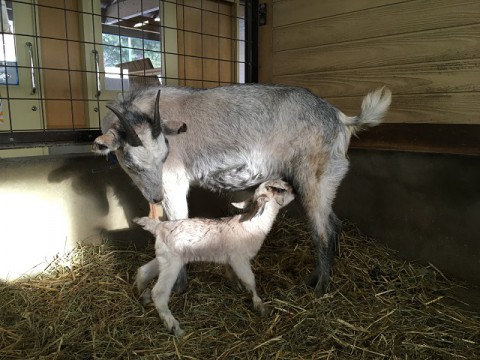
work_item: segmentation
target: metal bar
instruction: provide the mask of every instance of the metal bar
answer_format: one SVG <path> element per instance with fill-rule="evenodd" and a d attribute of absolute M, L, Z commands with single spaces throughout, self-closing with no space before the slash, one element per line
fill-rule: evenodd
<path fill-rule="evenodd" d="M 18 65 L 18 68 L 24 68 L 32 73 L 32 93 L 36 93 L 35 99 L 44 106 L 44 100 L 59 100 L 70 101 L 72 107 L 74 101 L 92 101 L 90 88 L 90 95 L 73 93 L 71 75 L 78 73 L 96 75 L 95 103 L 102 104 L 108 101 L 99 99 L 103 93 L 100 79 L 103 73 L 98 45 L 102 43 L 95 37 L 89 41 L 81 39 L 45 35 L 37 34 L 37 25 L 36 21 L 34 34 L 22 34 L 33 37 L 29 45 L 30 56 L 30 66 Z M 204 52 L 203 45 L 201 55 L 186 55 L 188 48 L 186 36 L 200 36 L 202 42 L 206 41 L 203 32 L 205 28 L 205 14 L 216 14 L 218 26 L 220 28 L 220 13 L 236 21 L 244 20 L 244 13 L 224 14 L 220 9 L 221 0 L 217 0 L 217 8 L 207 9 L 203 0 L 193 5 L 173 0 L 158 0 L 159 9 L 167 4 L 174 4 L 176 9 L 183 12 L 182 17 L 178 17 L 179 22 L 183 20 L 183 26 L 165 26 L 162 21 L 159 25 L 159 29 L 172 29 L 179 32 L 179 36 L 183 36 L 183 52 L 180 48 L 176 51 L 164 51 L 165 42 L 163 32 L 156 34 L 145 28 L 135 31 L 124 28 L 118 24 L 113 27 L 105 27 L 106 32 L 112 32 L 120 36 L 124 35 L 123 31 L 129 31 L 128 34 L 142 39 L 142 46 L 123 46 L 119 40 L 120 55 L 127 50 L 141 48 L 145 58 L 148 49 L 145 40 L 162 38 L 162 56 L 174 55 L 183 57 L 184 66 L 183 74 L 163 78 L 175 80 L 185 84 L 201 82 L 203 86 L 232 84 L 236 82 L 235 77 L 229 81 L 222 81 L 221 74 L 221 69 L 226 63 L 237 67 L 241 65 L 247 68 L 245 58 L 240 60 L 235 56 L 221 59 L 221 41 L 227 42 L 232 41 L 247 47 L 245 39 L 234 31 L 230 34 L 206 34 L 217 38 L 218 42 L 217 54 L 208 55 Z M 0 131 L 0 149 L 39 146 L 54 146 L 58 144 L 75 143 L 91 143 L 96 136 L 100 135 L 99 127 L 75 129 L 75 124 L 73 119 L 69 129 L 47 129 L 45 125 L 45 111 L 42 111 L 44 126 L 40 129 L 13 130 L 15 123 L 10 115 L 11 127 L 6 131 Z M 67 41 L 67 47 L 68 69 L 57 69 L 47 65 L 40 67 L 39 62 L 39 49 L 38 42 L 42 40 L 50 40 Z M 62 95 L 48 96 L 42 93 L 42 74 L 43 70 L 67 71 L 70 85 L 68 98 Z M 85 46 L 92 45 L 95 64 L 95 69 L 71 69 L 70 58 L 71 53 L 69 48 L 71 44 Z M 218 63 L 218 78 L 205 79 L 206 74 L 202 65 L 202 77 L 188 76 L 185 63 L 189 59 L 199 59 L 203 62 L 215 59 Z M 34 3 L 33 10 L 36 15 L 37 7 L 63 10 L 65 25 L 67 21 L 67 12 L 73 12 L 79 16 L 91 16 L 93 20 L 94 34 L 99 14 L 93 10 L 96 0 L 90 0 L 92 10 L 82 11 L 75 9 L 67 9 L 68 0 L 63 0 L 63 7 L 44 4 L 47 2 Z M 201 14 L 201 30 L 188 29 L 185 23 L 186 17 L 185 10 L 199 10 Z M 257 32 L 255 23 L 257 15 L 258 0 L 254 1 L 246 0 L 250 6 L 251 26 L 250 41 L 255 40 Z M 254 45 L 249 57 L 249 69 L 258 67 L 255 52 L 258 45 Z M 13 97 L 9 96 L 9 87 L 7 83 L 7 101 L 31 99 L 27 96 Z M 139 0 L 139 5 L 143 10 L 145 0 Z M 148 75 L 147 70 L 143 70 L 141 75 Z M 240 6 L 245 9 L 243 2 Z M 38 18 L 34 15 L 34 22 Z M 120 6 L 117 1 L 115 6 Z M 237 46 L 233 50 L 238 51 Z M 16 34 L 21 37 L 21 33 Z"/>
<path fill-rule="evenodd" d="M 70 61 L 71 61 L 70 52 L 69 39 L 67 15 L 67 6 L 66 1 L 68 0 L 64 0 L 64 17 L 65 39 L 67 55 L 68 81 L 68 86 L 70 98 L 71 125 L 72 125 L 73 130 L 75 130 L 75 120 L 74 116 L 75 112 L 74 113 L 73 96 L 72 81 Z"/>
<path fill-rule="evenodd" d="M 245 45 L 246 67 L 246 83 L 258 83 L 258 12 L 259 0 L 247 0 L 245 4 L 245 23 L 246 41 Z"/>
<path fill-rule="evenodd" d="M 34 131 L 17 131 L 14 133 L 0 133 L 0 149 L 23 148 L 46 145 L 71 144 L 90 144 L 97 136 L 101 135 L 100 130 L 95 130 L 77 129 L 76 131 L 68 130 L 56 130 Z"/>
<path fill-rule="evenodd" d="M 94 53 L 95 59 L 95 67 L 96 79 L 97 91 L 95 95 L 95 97 L 99 98 L 101 94 L 100 74 L 99 55 L 98 51 L 96 49 L 92 50 L 93 55 Z"/>
<path fill-rule="evenodd" d="M 29 94 L 33 95 L 36 93 L 36 89 L 35 74 L 34 62 L 33 53 L 33 46 L 31 42 L 27 42 L 26 45 L 28 47 L 30 62 L 31 85 L 31 93 Z"/>

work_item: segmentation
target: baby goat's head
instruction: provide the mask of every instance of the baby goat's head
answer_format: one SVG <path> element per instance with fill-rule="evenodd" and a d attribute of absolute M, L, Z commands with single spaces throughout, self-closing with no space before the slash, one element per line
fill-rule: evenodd
<path fill-rule="evenodd" d="M 280 180 L 272 180 L 263 183 L 258 187 L 252 197 L 242 202 L 236 203 L 232 203 L 232 205 L 238 208 L 246 210 L 246 213 L 242 214 L 240 221 L 247 221 L 258 215 L 262 214 L 266 206 L 274 206 L 277 210 L 289 204 L 294 198 L 293 188 L 287 182 Z"/>

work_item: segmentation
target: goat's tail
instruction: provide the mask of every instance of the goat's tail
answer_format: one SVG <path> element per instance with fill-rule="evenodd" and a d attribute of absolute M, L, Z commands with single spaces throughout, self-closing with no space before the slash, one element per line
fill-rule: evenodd
<path fill-rule="evenodd" d="M 366 95 L 362 102 L 361 106 L 362 110 L 360 115 L 351 117 L 340 113 L 340 119 L 346 126 L 350 128 L 351 133 L 355 134 L 356 132 L 368 127 L 372 127 L 380 124 L 382 121 L 391 103 L 391 92 L 388 88 L 382 87 Z"/>

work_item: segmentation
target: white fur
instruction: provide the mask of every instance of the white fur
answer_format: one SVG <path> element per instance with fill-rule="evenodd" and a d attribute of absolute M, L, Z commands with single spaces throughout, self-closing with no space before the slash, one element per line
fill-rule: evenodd
<path fill-rule="evenodd" d="M 206 219 L 196 218 L 162 222 L 158 220 L 145 217 L 134 220 L 156 236 L 156 258 L 138 269 L 136 280 L 136 284 L 144 304 L 152 299 L 167 329 L 174 332 L 178 337 L 184 333 L 178 322 L 171 313 L 168 307 L 168 302 L 172 288 L 182 267 L 189 262 L 206 261 L 227 264 L 237 277 L 252 294 L 253 307 L 260 312 L 264 313 L 264 306 L 256 291 L 254 275 L 249 262 L 259 251 L 280 209 L 292 201 L 294 197 L 292 187 L 279 179 L 261 184 L 255 192 L 251 199 L 234 205 L 248 210 L 244 214 L 218 219 Z M 147 287 L 149 282 L 159 273 L 159 277 L 151 292 Z"/>

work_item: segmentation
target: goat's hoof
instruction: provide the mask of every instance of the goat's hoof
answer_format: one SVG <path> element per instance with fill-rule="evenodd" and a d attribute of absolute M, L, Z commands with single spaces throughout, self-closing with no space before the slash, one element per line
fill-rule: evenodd
<path fill-rule="evenodd" d="M 329 283 L 329 278 L 327 277 L 314 275 L 309 279 L 308 284 L 313 287 L 314 287 L 314 292 L 315 296 L 319 298 L 326 294 L 327 292 L 328 287 Z"/>
<path fill-rule="evenodd" d="M 151 290 L 150 288 L 146 288 L 141 294 L 139 299 L 141 304 L 145 307 L 151 303 L 152 301 L 151 294 Z"/>
<path fill-rule="evenodd" d="M 259 302 L 255 303 L 254 304 L 254 308 L 260 315 L 261 316 L 265 316 L 266 312 L 266 308 L 264 304 L 262 302 L 258 303 Z"/>
<path fill-rule="evenodd" d="M 173 334 L 177 337 L 181 337 L 184 335 L 184 331 L 180 328 L 180 324 L 179 323 L 174 317 L 170 315 L 169 317 L 168 315 L 164 317 L 164 324 L 166 328 L 169 332 Z M 162 314 L 161 317 L 163 317 Z"/>
<path fill-rule="evenodd" d="M 316 288 L 317 284 L 318 280 L 319 282 L 319 277 L 317 271 L 314 271 L 305 281 L 307 285 L 311 287 Z"/>
<path fill-rule="evenodd" d="M 267 310 L 265 306 L 263 306 L 259 309 L 258 310 L 258 311 L 261 317 L 262 317 L 266 316 L 267 312 Z"/>
<path fill-rule="evenodd" d="M 322 276 L 317 269 L 307 278 L 306 283 L 307 285 L 314 288 L 314 292 L 315 296 L 319 298 L 323 296 L 327 291 L 327 289 L 329 282 L 329 276 Z"/>
<path fill-rule="evenodd" d="M 173 327 L 172 330 L 173 334 L 177 337 L 179 337 L 179 338 L 184 336 L 185 335 L 185 331 L 183 330 L 179 327 Z"/>

